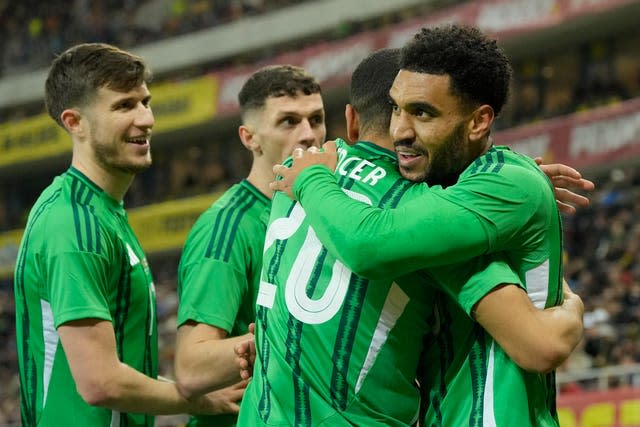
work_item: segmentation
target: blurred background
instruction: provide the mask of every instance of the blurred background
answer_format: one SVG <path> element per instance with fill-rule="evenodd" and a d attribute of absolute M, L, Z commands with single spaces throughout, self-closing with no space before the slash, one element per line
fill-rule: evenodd
<path fill-rule="evenodd" d="M 572 165 L 597 184 L 591 206 L 565 219 L 566 278 L 585 303 L 585 337 L 557 375 L 560 391 L 558 403 L 562 427 L 640 426 L 640 28 L 640 1 L 636 0 L 207 0 L 20 0 L 0 0 L 0 385 L 0 427 L 20 426 L 12 275 L 18 246 L 30 207 L 43 188 L 70 164 L 70 139 L 44 112 L 43 93 L 47 67 L 55 54 L 78 42 L 109 42 L 145 57 L 155 74 L 151 88 L 156 119 L 153 142 L 154 166 L 137 177 L 125 200 L 131 222 L 147 253 L 155 277 L 158 299 L 161 374 L 171 379 L 176 322 L 176 272 L 182 244 L 194 220 L 229 186 L 247 175 L 251 158 L 238 139 L 237 93 L 250 72 L 272 62 L 302 65 L 320 80 L 327 110 L 328 138 L 345 137 L 343 113 L 350 73 L 360 60 L 378 48 L 400 46 L 423 26 L 453 22 L 474 25 L 496 37 L 512 59 L 515 74 L 511 99 L 497 123 L 496 141 L 526 154 Z M 185 417 L 158 417 L 157 426 L 180 426 Z"/>

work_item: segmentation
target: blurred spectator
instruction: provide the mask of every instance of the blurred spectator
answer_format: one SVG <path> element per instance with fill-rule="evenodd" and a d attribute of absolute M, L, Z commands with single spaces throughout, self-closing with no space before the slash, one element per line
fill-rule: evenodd
<path fill-rule="evenodd" d="M 565 273 L 573 289 L 581 295 L 585 302 L 585 337 L 583 347 L 566 362 L 568 366 L 585 364 L 584 358 L 590 360 L 593 367 L 633 363 L 640 363 L 640 348 L 637 344 L 640 337 L 640 173 L 638 168 L 615 169 L 597 181 L 599 189 L 590 208 L 578 211 L 576 217 L 565 218 L 565 247 L 569 255 Z M 574 356 L 582 361 L 573 361 Z"/>
<path fill-rule="evenodd" d="M 15 311 L 12 280 L 0 280 L 0 384 L 3 384 L 0 388 L 0 425 L 6 424 L 17 423 L 20 418 L 20 409 L 18 404 L 19 386 L 17 374 L 17 355 L 15 335 Z"/>
<path fill-rule="evenodd" d="M 259 14 L 311 0 L 272 0 L 149 0 L 142 2 L 127 0 L 73 0 L 72 6 L 66 0 L 49 0 L 45 2 L 33 0 L 23 0 L 19 2 L 0 2 L 0 76 L 16 74 L 47 66 L 55 54 L 76 43 L 98 41 L 114 44 L 126 49 L 136 44 L 141 44 L 195 31 L 239 19 L 245 16 Z"/>
<path fill-rule="evenodd" d="M 578 110 L 586 109 L 619 101 L 628 98 L 624 87 L 620 84 L 613 65 L 613 54 L 609 43 L 600 40 L 596 40 L 586 45 L 583 53 L 586 57 L 584 61 L 585 65 L 582 69 L 582 74 L 579 83 L 576 87 L 575 100 Z"/>

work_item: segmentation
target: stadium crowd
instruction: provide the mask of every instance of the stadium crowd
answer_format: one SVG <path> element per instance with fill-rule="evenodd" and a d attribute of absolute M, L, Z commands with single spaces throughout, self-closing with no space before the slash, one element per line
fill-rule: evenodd
<path fill-rule="evenodd" d="M 139 2 L 128 0 L 102 0 L 98 1 L 76 0 L 72 2 L 60 0 L 46 1 L 27 0 L 19 2 L 0 2 L 0 76 L 6 76 L 45 67 L 51 62 L 53 52 L 59 52 L 68 46 L 81 42 L 99 41 L 117 45 L 124 48 L 172 37 L 223 24 L 242 18 L 275 10 L 309 0 L 217 0 L 213 1 L 199 0 L 150 0 Z"/>
<path fill-rule="evenodd" d="M 640 41 L 639 34 L 621 34 L 612 39 L 595 39 L 566 51 L 534 58 L 514 59 L 514 82 L 510 100 L 495 124 L 498 130 L 526 124 L 622 101 L 640 96 L 640 60 L 636 47 Z M 234 135 L 233 139 L 222 141 L 202 141 L 165 147 L 154 152 L 154 167 L 139 176 L 125 200 L 129 208 L 223 189 L 240 178 L 249 166 L 249 158 Z M 0 232 L 23 227 L 30 207 L 36 196 L 48 184 L 48 176 L 33 177 L 28 180 L 11 176 L 2 178 L 7 182 L 0 190 Z M 328 137 L 343 136 L 339 127 L 329 122 Z M 395 22 L 400 18 L 396 12 L 393 19 L 376 18 L 376 25 Z M 219 152 L 222 148 L 230 161 L 226 164 L 220 163 Z M 353 26 L 347 33 L 367 29 L 367 24 Z M 36 110 L 27 115 L 42 113 L 42 106 L 38 104 Z M 6 120 L 18 120 L 23 114 L 14 117 Z M 328 116 L 332 116 L 333 111 L 327 111 Z M 288 3 L 284 0 L 276 3 Z"/>
<path fill-rule="evenodd" d="M 565 247 L 567 254 L 565 274 L 572 287 L 585 301 L 585 334 L 583 342 L 567 363 L 568 369 L 623 365 L 640 362 L 640 221 L 640 170 L 636 167 L 614 168 L 608 176 L 598 182 L 599 189 L 594 196 L 592 206 L 578 212 L 576 216 L 565 220 Z M 640 378 L 635 378 L 633 382 L 640 383 Z"/>
<path fill-rule="evenodd" d="M 596 183 L 597 191 L 592 196 L 592 205 L 565 219 L 566 276 L 571 286 L 585 301 L 585 335 L 582 342 L 564 366 L 564 370 L 640 363 L 640 167 L 634 165 L 587 177 Z M 136 2 L 128 0 L 74 1 L 73 7 L 60 0 L 42 2 L 29 1 L 0 3 L 0 77 L 47 66 L 51 59 L 51 54 L 79 41 L 104 41 L 124 47 L 178 35 L 308 0 L 218 0 L 214 2 L 195 0 L 155 0 Z M 514 60 L 516 76 L 512 98 L 498 124 L 501 129 L 563 115 L 640 96 L 640 65 L 629 52 L 636 47 L 640 36 L 620 36 L 613 40 L 594 40 L 574 51 L 536 59 Z M 217 144 L 170 147 L 154 152 L 154 166 L 136 179 L 124 201 L 129 208 L 226 189 L 246 172 L 249 162 L 238 141 L 221 141 Z M 0 426 L 19 422 L 17 363 L 15 336 L 15 314 L 12 279 L 2 279 L 0 283 L 0 399 Z M 150 260 L 157 288 L 161 375 L 172 377 L 177 300 L 175 279 L 178 260 L 176 256 Z M 34 198 L 48 184 L 49 176 L 23 182 L 9 178 L 0 190 L 0 232 L 23 227 Z M 219 149 L 234 163 L 220 163 Z M 587 382 L 578 385 L 584 389 L 594 385 Z M 336 136 L 330 128 L 328 136 Z"/>

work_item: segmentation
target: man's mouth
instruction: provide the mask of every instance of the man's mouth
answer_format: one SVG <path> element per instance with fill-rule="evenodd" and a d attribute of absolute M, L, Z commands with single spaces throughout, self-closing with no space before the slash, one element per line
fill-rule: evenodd
<path fill-rule="evenodd" d="M 396 146 L 396 152 L 399 162 L 403 164 L 406 163 L 410 163 L 423 156 L 423 154 L 412 149 L 408 147 Z"/>
<path fill-rule="evenodd" d="M 149 135 L 142 135 L 142 136 L 130 138 L 127 139 L 126 142 L 138 145 L 146 145 L 149 143 L 149 139 L 150 139 Z"/>

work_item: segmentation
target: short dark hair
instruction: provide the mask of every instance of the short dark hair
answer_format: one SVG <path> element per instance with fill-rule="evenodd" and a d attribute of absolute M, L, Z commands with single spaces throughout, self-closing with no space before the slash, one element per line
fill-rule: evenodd
<path fill-rule="evenodd" d="M 60 126 L 64 127 L 60 117 L 62 111 L 68 108 L 85 106 L 89 104 L 99 88 L 105 87 L 113 90 L 125 92 L 151 80 L 152 74 L 142 58 L 111 45 L 100 43 L 85 43 L 71 47 L 55 58 L 51 66 L 45 85 L 45 103 L 48 113 Z"/>
<path fill-rule="evenodd" d="M 360 133 L 366 133 L 372 131 L 376 133 L 383 132 L 387 133 L 389 129 L 392 107 L 389 101 L 389 91 L 399 70 L 400 48 L 387 48 L 378 50 L 362 60 L 352 73 L 350 87 L 350 102 L 360 117 Z"/>
<path fill-rule="evenodd" d="M 410 41 L 403 47 L 400 68 L 415 72 L 450 76 L 453 93 L 461 98 L 465 102 L 491 105 L 496 117 L 502 109 L 507 99 L 512 75 L 512 70 L 509 60 L 495 40 L 488 37 L 476 28 L 456 25 L 449 25 L 440 27 L 424 28 Z"/>
<path fill-rule="evenodd" d="M 268 98 L 275 97 L 289 96 L 294 97 L 300 92 L 306 95 L 321 93 L 321 88 L 316 79 L 303 68 L 291 65 L 270 65 L 261 68 L 253 73 L 244 84 L 239 93 L 238 98 L 241 115 L 244 116 L 247 111 L 258 109 L 264 106 Z"/>

